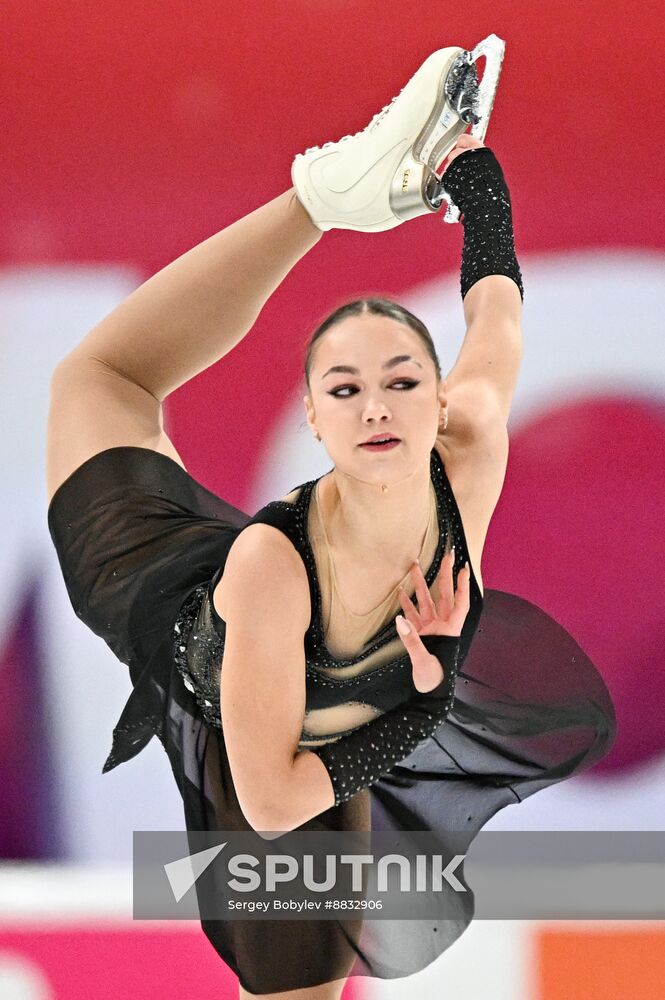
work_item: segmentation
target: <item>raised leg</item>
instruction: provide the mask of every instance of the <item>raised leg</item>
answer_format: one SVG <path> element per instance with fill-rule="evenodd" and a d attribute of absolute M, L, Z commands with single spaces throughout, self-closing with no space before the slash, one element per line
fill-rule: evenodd
<path fill-rule="evenodd" d="M 82 463 L 103 449 L 125 445 L 152 448 L 180 460 L 163 430 L 162 402 L 168 394 L 227 354 L 250 329 L 268 299 L 294 265 L 323 237 L 291 188 L 279 196 L 200 243 L 143 283 L 87 334 L 77 347 L 59 364 L 52 379 L 48 434 L 47 476 L 49 501 L 58 486 Z"/>
<path fill-rule="evenodd" d="M 142 284 L 93 329 L 74 351 L 102 360 L 151 393 L 159 400 L 225 355 L 250 330 L 263 306 L 291 269 L 323 235 L 312 222 L 291 188 L 186 252 Z"/>

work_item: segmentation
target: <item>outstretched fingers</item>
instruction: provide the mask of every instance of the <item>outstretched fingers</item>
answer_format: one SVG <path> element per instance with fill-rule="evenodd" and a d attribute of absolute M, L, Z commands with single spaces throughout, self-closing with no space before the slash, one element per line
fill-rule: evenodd
<path fill-rule="evenodd" d="M 470 566 L 468 561 L 458 574 L 456 590 L 454 585 L 453 574 L 455 559 L 454 546 L 443 558 L 439 572 L 439 597 L 435 605 L 418 561 L 414 563 L 411 572 L 415 582 L 415 593 L 418 603 L 417 609 L 404 589 L 400 587 L 398 593 L 400 602 L 405 619 L 418 631 L 434 622 L 439 623 L 454 633 L 459 635 L 470 606 Z"/>
<path fill-rule="evenodd" d="M 454 594 L 453 571 L 455 556 L 454 545 L 443 558 L 439 572 L 439 598 L 437 606 L 437 613 L 439 618 L 447 619 L 454 607 Z"/>
<path fill-rule="evenodd" d="M 404 588 L 400 586 L 398 593 L 399 599 L 405 619 L 418 631 L 422 626 L 422 620 L 419 609 L 414 605 L 412 600 L 407 594 Z"/>
<path fill-rule="evenodd" d="M 425 580 L 420 564 L 417 560 L 411 568 L 411 574 L 415 582 L 415 593 L 418 603 L 417 609 L 403 587 L 399 588 L 398 595 L 405 617 L 417 630 L 436 617 L 436 609 Z"/>
<path fill-rule="evenodd" d="M 423 623 L 427 623 L 436 617 L 436 607 L 432 598 L 419 562 L 418 560 L 412 568 L 412 575 L 415 581 L 415 589 L 418 602 L 418 610 Z"/>
<path fill-rule="evenodd" d="M 461 634 L 462 628 L 470 607 L 470 582 L 471 574 L 470 563 L 467 561 L 462 569 L 459 571 L 457 579 L 457 588 L 454 594 L 454 606 L 448 618 L 448 624 L 454 628 L 455 634 Z"/>

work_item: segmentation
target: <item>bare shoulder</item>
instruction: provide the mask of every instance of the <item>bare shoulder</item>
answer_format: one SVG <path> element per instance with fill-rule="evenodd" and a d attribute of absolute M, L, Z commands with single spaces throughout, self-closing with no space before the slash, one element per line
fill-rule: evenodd
<path fill-rule="evenodd" d="M 272 525 L 261 523 L 249 524 L 240 532 L 228 553 L 223 574 L 213 593 L 213 603 L 218 614 L 226 621 L 239 600 L 251 600 L 260 615 L 262 601 L 288 608 L 292 620 L 306 632 L 311 616 L 311 605 L 308 578 L 302 558 L 292 543 L 284 533 Z"/>
<path fill-rule="evenodd" d="M 506 472 L 509 448 L 508 432 L 504 422 L 498 419 L 486 421 L 461 440 L 443 434 L 437 437 L 435 447 L 442 460 L 460 512 L 474 573 L 482 591 L 481 562 L 485 540 L 491 519 L 501 494 Z"/>

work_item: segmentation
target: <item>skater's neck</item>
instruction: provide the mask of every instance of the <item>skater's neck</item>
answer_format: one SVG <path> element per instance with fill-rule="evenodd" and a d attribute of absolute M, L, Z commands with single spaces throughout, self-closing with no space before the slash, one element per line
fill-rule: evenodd
<path fill-rule="evenodd" d="M 391 564 L 404 564 L 408 567 L 419 556 L 430 519 L 433 503 L 429 460 L 400 479 L 385 483 L 363 480 L 336 467 L 318 481 L 318 496 L 328 542 L 331 548 L 339 553 L 353 552 L 355 560 L 360 553 L 369 558 L 380 558 Z"/>

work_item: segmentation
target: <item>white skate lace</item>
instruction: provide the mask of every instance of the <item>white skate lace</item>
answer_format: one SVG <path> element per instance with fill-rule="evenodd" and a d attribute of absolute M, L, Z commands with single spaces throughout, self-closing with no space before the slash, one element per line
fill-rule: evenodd
<path fill-rule="evenodd" d="M 299 153 L 295 156 L 300 157 L 312 152 L 328 148 L 342 142 L 344 142 L 361 135 L 373 126 L 380 122 L 390 108 L 402 93 L 405 88 L 403 87 L 398 94 L 393 97 L 390 102 L 374 115 L 370 122 L 364 128 L 353 134 L 342 136 L 338 141 L 327 141 L 321 146 L 313 146 L 306 149 L 304 153 Z"/>

